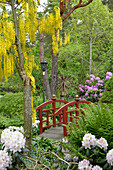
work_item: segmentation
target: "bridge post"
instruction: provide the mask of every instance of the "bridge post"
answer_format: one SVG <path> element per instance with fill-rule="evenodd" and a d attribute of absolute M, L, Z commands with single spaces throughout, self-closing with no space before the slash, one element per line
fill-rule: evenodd
<path fill-rule="evenodd" d="M 43 133 L 42 122 L 42 108 L 40 108 L 39 111 L 39 121 L 40 119 L 39 128 L 39 133 L 42 134 Z"/>
<path fill-rule="evenodd" d="M 79 110 L 78 112 L 79 104 L 79 96 L 77 94 L 75 99 L 76 103 L 76 109 L 77 107 L 76 115 L 78 118 L 79 114 Z"/>
<path fill-rule="evenodd" d="M 53 103 L 52 102 L 53 112 L 53 126 L 56 127 L 56 118 L 55 114 L 56 110 L 56 97 L 54 93 L 52 97 Z"/>
<path fill-rule="evenodd" d="M 64 108 L 63 113 L 63 124 L 67 125 L 68 124 L 67 120 L 68 122 L 67 117 L 67 112 L 66 114 L 67 108 Z M 64 137 L 67 136 L 67 128 L 64 126 L 63 125 Z"/>

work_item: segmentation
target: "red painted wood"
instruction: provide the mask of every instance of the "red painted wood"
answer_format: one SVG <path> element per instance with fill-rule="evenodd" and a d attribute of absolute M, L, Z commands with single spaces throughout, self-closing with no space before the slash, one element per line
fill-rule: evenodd
<path fill-rule="evenodd" d="M 58 100 L 54 98 L 53 99 L 42 104 L 37 107 L 36 110 L 37 111 L 39 112 L 39 121 L 40 119 L 39 128 L 39 133 L 41 134 L 45 128 L 52 127 L 50 126 L 56 127 L 56 125 L 60 124 L 64 123 L 63 124 L 67 125 L 68 124 L 68 120 L 69 118 L 70 122 L 73 122 L 73 117 L 77 119 L 79 118 L 79 111 L 77 109 L 79 108 L 79 104 L 81 103 L 90 104 L 90 102 L 81 100 L 75 99 L 75 101 L 70 102 L 63 100 Z M 56 107 L 56 103 L 59 102 L 66 104 L 65 105 L 60 107 Z M 52 104 L 52 108 L 48 109 L 46 109 L 42 110 L 44 106 L 45 106 L 49 105 Z M 42 117 L 42 112 L 46 112 L 47 118 L 46 116 L 46 120 L 43 120 Z M 65 126 L 63 126 L 64 134 L 64 136 L 67 136 L 67 130 Z M 54 123 L 50 124 L 49 119 L 49 117 L 53 117 L 53 122 Z M 74 107 L 75 105 L 75 109 L 71 110 L 68 110 L 68 107 L 70 106 Z M 56 116 L 59 115 L 59 122 L 56 122 Z M 73 116 L 73 113 L 76 113 L 76 116 Z M 43 125 L 44 122 L 46 122 L 46 126 Z M 48 113 L 51 111 L 52 111 L 52 114 Z M 83 110 L 82 113 L 83 114 L 84 114 Z M 86 109 L 88 108 L 83 108 Z"/>
<path fill-rule="evenodd" d="M 39 132 L 40 134 L 43 133 L 43 129 L 53 126 L 55 127 L 57 125 L 63 123 L 63 120 L 62 122 L 60 118 L 60 121 L 56 123 L 56 113 L 55 115 L 56 110 L 57 110 L 61 107 L 56 107 L 56 103 L 61 102 L 59 103 L 64 103 L 64 104 L 68 103 L 68 101 L 62 100 L 58 100 L 54 98 L 53 99 L 44 103 L 43 103 L 36 108 L 36 111 L 40 112 L 39 113 L 39 121 L 40 119 L 39 128 Z M 47 115 L 46 120 L 43 120 L 42 117 L 42 113 L 44 112 L 48 113 L 45 115 Z M 42 110 L 44 106 L 50 105 L 51 104 L 52 104 L 52 108 L 48 109 L 46 109 Z M 53 124 L 50 125 L 49 118 L 49 117 L 53 117 Z M 45 121 L 47 124 L 45 127 L 43 124 Z M 49 114 L 50 111 L 52 111 L 52 114 Z"/>

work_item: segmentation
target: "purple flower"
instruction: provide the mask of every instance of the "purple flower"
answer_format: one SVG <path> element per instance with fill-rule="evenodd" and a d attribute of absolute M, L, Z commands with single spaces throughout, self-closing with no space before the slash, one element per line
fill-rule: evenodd
<path fill-rule="evenodd" d="M 92 92 L 90 95 L 91 96 L 93 96 Z"/>
<path fill-rule="evenodd" d="M 98 83 L 103 83 L 103 80 L 99 80 Z"/>
<path fill-rule="evenodd" d="M 83 92 L 85 91 L 80 87 L 79 86 L 79 90 Z"/>
<path fill-rule="evenodd" d="M 90 78 L 91 76 L 94 80 L 95 76 L 92 74 L 90 74 Z"/>
<path fill-rule="evenodd" d="M 100 93 L 99 95 L 101 98 L 102 94 L 102 93 Z"/>
<path fill-rule="evenodd" d="M 100 100 L 100 98 L 96 98 L 99 100 Z"/>
<path fill-rule="evenodd" d="M 101 83 L 96 83 L 96 87 L 98 87 L 100 84 Z"/>
<path fill-rule="evenodd" d="M 84 87 L 87 89 L 89 86 L 85 85 Z"/>
<path fill-rule="evenodd" d="M 86 101 L 86 99 L 84 98 L 82 99 Z"/>
<path fill-rule="evenodd" d="M 93 90 L 93 87 L 88 87 L 88 91 Z"/>
<path fill-rule="evenodd" d="M 85 95 L 86 96 L 89 94 L 86 92 Z"/>
<path fill-rule="evenodd" d="M 97 80 L 97 81 L 101 79 L 98 77 L 96 77 L 95 80 Z"/>
<path fill-rule="evenodd" d="M 110 79 L 111 77 L 110 76 L 106 76 L 106 80 Z"/>
<path fill-rule="evenodd" d="M 86 80 L 87 83 L 91 82 L 89 81 L 91 80 Z"/>
<path fill-rule="evenodd" d="M 89 80 L 94 81 L 94 78 L 93 77 Z"/>
<path fill-rule="evenodd" d="M 97 97 L 97 94 L 94 94 L 94 97 Z"/>
<path fill-rule="evenodd" d="M 95 87 L 95 88 L 92 89 L 95 91 L 97 91 L 99 89 Z"/>
<path fill-rule="evenodd" d="M 98 90 L 101 92 L 104 90 L 100 89 Z"/>
<path fill-rule="evenodd" d="M 109 72 L 107 72 L 106 75 L 111 77 L 113 74 L 113 73 Z"/>

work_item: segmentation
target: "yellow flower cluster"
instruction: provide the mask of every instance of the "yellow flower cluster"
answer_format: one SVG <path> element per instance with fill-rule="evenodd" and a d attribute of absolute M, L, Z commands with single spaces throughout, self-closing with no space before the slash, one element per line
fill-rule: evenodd
<path fill-rule="evenodd" d="M 53 34 L 56 32 L 54 31 L 58 29 L 62 30 L 62 18 L 60 16 L 60 9 L 57 7 L 55 7 L 54 10 L 55 11 L 55 15 L 51 13 L 49 14 L 47 18 L 46 19 L 44 15 L 42 18 L 43 19 L 40 19 L 38 24 L 39 32 L 39 33 L 43 33 L 41 32 L 49 34 Z"/>
<path fill-rule="evenodd" d="M 70 34 L 68 33 L 67 35 L 65 32 L 65 37 L 64 42 L 65 46 L 69 41 L 70 43 Z"/>
<path fill-rule="evenodd" d="M 39 33 L 43 33 L 42 32 L 47 34 L 51 34 L 52 36 L 52 47 L 54 55 L 56 55 L 58 53 L 58 49 L 59 35 L 59 30 L 62 30 L 62 19 L 60 15 L 60 9 L 57 7 L 54 8 L 55 14 L 55 15 L 51 13 L 49 14 L 47 18 L 45 18 L 45 16 L 41 19 L 40 19 L 38 24 L 39 28 Z M 55 33 L 56 31 L 57 33 L 57 34 Z"/>
<path fill-rule="evenodd" d="M 37 67 L 35 68 L 38 69 L 38 67 L 34 61 L 34 57 L 29 47 L 26 47 L 26 40 L 27 38 L 31 40 L 29 41 L 35 41 L 35 32 L 37 32 L 38 21 L 37 20 L 37 7 L 36 5 L 37 1 L 35 0 L 27 0 L 29 1 L 23 0 L 18 0 L 18 3 L 22 3 L 22 13 L 19 17 L 19 39 L 21 43 L 23 55 L 24 55 L 24 61 L 25 65 L 24 68 L 27 76 L 30 77 L 33 91 L 35 91 L 36 86 L 35 85 L 35 80 L 33 76 L 32 75 L 32 71 L 33 67 Z M 3 75 L 4 74 L 6 82 L 11 74 L 13 74 L 14 66 L 13 64 L 15 60 L 18 60 L 18 64 L 20 64 L 17 47 L 16 48 L 15 41 L 15 34 L 14 25 L 12 21 L 10 20 L 9 19 L 10 16 L 8 16 L 7 12 L 3 12 L 3 15 L 1 15 L 0 20 L 0 81 L 2 81 Z M 34 117 L 36 116 L 35 110 L 33 107 L 33 101 L 31 96 L 32 110 Z M 2 0 L 2 2 L 7 2 L 4 0 Z M 4 6 L 2 3 L 0 5 Z M 38 3 L 40 3 L 39 0 L 38 1 Z"/>
<path fill-rule="evenodd" d="M 5 77 L 6 82 L 7 81 L 9 76 L 11 76 L 12 73 L 13 75 L 13 68 L 14 70 L 13 63 L 13 55 L 10 54 L 9 51 L 12 45 L 13 43 L 14 45 L 15 39 L 15 33 L 13 27 L 13 22 L 11 21 L 8 22 L 8 15 L 6 11 L 4 14 L 3 12 L 3 18 L 0 17 L 0 22 L 1 20 L 0 25 L 0 81 L 2 81 L 3 73 Z M 3 66 L 4 64 L 4 68 Z"/>

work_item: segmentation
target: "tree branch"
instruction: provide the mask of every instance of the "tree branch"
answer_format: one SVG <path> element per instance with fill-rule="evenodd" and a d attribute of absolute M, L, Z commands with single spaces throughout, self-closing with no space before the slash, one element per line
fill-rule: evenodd
<path fill-rule="evenodd" d="M 24 68 L 24 58 L 22 50 L 21 45 L 19 38 L 19 26 L 17 16 L 15 7 L 14 2 L 14 0 L 11 0 L 11 5 L 13 16 L 14 21 L 15 35 L 15 43 L 17 47 L 18 54 L 20 63 L 19 66 L 20 64 L 20 70 L 18 70 L 20 76 L 24 84 L 26 77 L 26 76 Z"/>
<path fill-rule="evenodd" d="M 83 4 L 81 4 L 82 2 L 82 0 L 79 0 L 79 3 L 77 5 L 70 9 L 68 13 L 63 17 L 63 21 L 68 18 L 75 9 L 82 7 L 84 7 L 90 4 L 93 0 L 89 0 L 87 3 Z"/>

